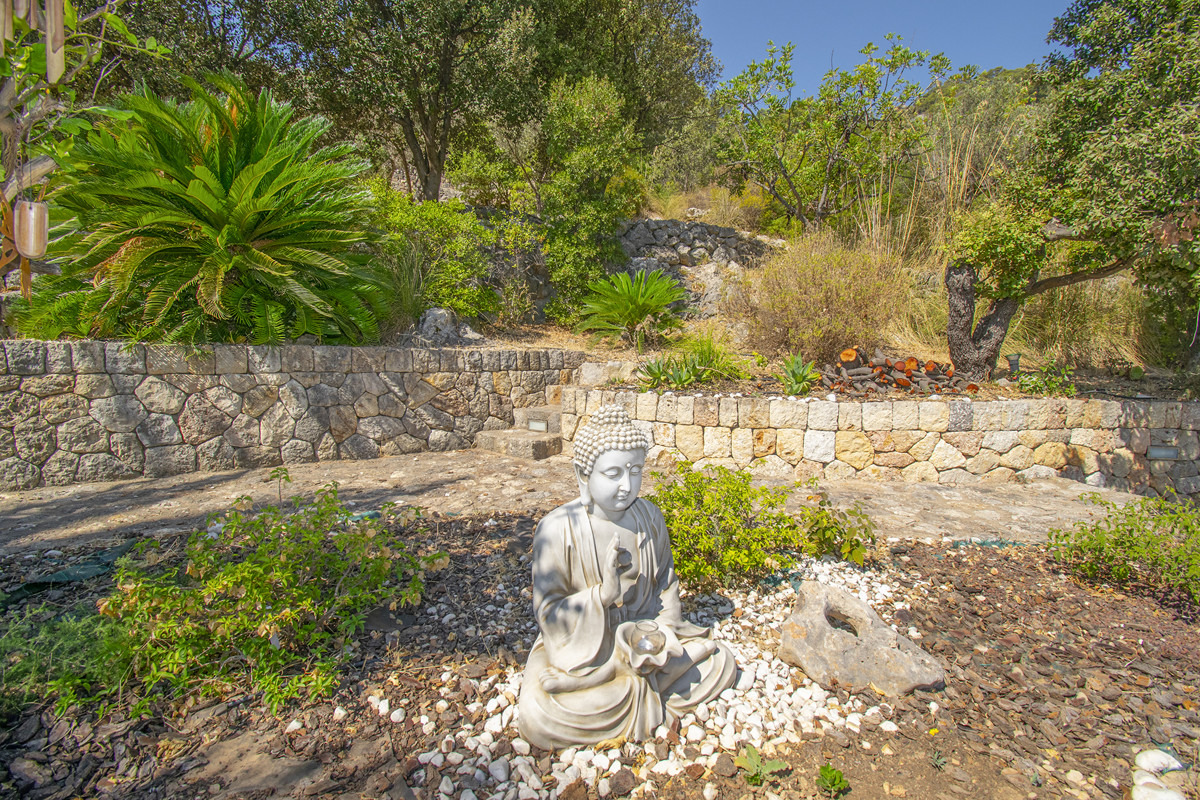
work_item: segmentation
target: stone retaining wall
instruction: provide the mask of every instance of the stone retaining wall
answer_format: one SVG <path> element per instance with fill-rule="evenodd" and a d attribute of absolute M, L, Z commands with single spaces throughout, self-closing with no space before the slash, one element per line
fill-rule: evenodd
<path fill-rule="evenodd" d="M 839 479 L 856 477 L 913 482 L 1007 482 L 1059 477 L 1146 494 L 1175 490 L 1181 494 L 1200 494 L 1200 402 L 1123 401 L 1070 399 L 974 401 L 968 399 L 905 401 L 846 402 L 792 398 L 703 397 L 568 387 L 562 390 L 563 437 L 571 441 L 578 426 L 601 405 L 618 402 L 654 440 L 650 458 L 659 465 L 681 456 L 699 463 L 744 468 L 767 475 Z"/>
<path fill-rule="evenodd" d="M 205 348 L 190 357 L 183 348 L 132 346 L 114 342 L 51 342 L 6 339 L 0 348 L 0 486 L 9 488 L 239 468 L 333 459 L 365 459 L 390 454 L 471 447 L 477 431 L 512 427 L 515 408 L 558 402 L 558 388 L 584 360 L 582 354 L 557 350 L 452 350 L 294 345 L 275 347 L 223 345 Z"/>

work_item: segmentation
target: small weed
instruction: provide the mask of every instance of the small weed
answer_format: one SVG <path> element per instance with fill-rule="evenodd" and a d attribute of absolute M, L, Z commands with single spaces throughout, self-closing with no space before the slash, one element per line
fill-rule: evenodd
<path fill-rule="evenodd" d="M 816 556 L 831 554 L 862 567 L 869 546 L 875 543 L 876 537 L 873 523 L 858 504 L 848 509 L 840 509 L 834 506 L 827 493 L 819 490 L 815 477 L 806 484 L 810 492 L 809 501 L 816 501 L 817 505 L 804 508 L 801 512 L 801 518 L 805 527 L 809 554 Z"/>
<path fill-rule="evenodd" d="M 828 764 L 820 766 L 819 775 L 816 785 L 821 794 L 828 798 L 839 798 L 849 793 L 850 785 L 841 771 Z"/>
<path fill-rule="evenodd" d="M 748 744 L 743 753 L 735 758 L 735 765 L 744 771 L 747 783 L 752 786 L 761 786 L 765 781 L 776 773 L 788 769 L 787 764 L 780 760 L 775 759 L 764 761 L 756 747 Z"/>
<path fill-rule="evenodd" d="M 1076 389 L 1072 381 L 1073 371 L 1070 367 L 1061 367 L 1054 365 L 1046 365 L 1036 371 L 1019 373 L 1018 382 L 1020 390 L 1028 394 L 1073 397 L 1076 393 Z"/>
<path fill-rule="evenodd" d="M 940 772 L 944 770 L 948 762 L 947 758 L 940 750 L 935 748 L 930 755 L 930 764 L 935 770 Z"/>
<path fill-rule="evenodd" d="M 813 361 L 804 362 L 798 353 L 784 360 L 782 373 L 779 377 L 787 395 L 806 396 L 819 381 L 821 376 Z"/>

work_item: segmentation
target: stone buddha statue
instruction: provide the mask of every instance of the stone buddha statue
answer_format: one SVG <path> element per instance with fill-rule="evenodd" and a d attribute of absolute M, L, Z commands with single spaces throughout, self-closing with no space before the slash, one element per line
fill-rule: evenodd
<path fill-rule="evenodd" d="M 663 515 L 655 505 L 638 497 L 649 442 L 621 407 L 613 405 L 601 408 L 575 436 L 573 458 L 581 497 L 549 512 L 536 529 L 533 546 L 533 609 L 540 631 L 525 668 L 519 702 L 519 728 L 526 741 L 549 750 L 621 737 L 634 742 L 652 737 L 657 727 L 712 699 L 735 682 L 736 666 L 732 651 L 711 639 L 711 631 L 682 619 L 678 583 Z"/>

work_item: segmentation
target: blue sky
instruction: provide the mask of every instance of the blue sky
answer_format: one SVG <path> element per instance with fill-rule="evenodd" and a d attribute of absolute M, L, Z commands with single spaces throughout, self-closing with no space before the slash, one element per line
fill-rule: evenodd
<path fill-rule="evenodd" d="M 868 41 L 883 45 L 885 33 L 899 33 L 909 47 L 947 54 L 955 68 L 964 65 L 1018 67 L 1041 60 L 1049 49 L 1044 40 L 1054 18 L 1066 9 L 1070 0 L 834 0 L 698 0 L 697 8 L 705 35 L 712 41 L 714 54 L 723 64 L 725 79 L 735 75 L 751 61 L 763 59 L 768 39 L 780 44 L 792 41 L 797 46 L 793 63 L 798 93 L 812 94 L 831 65 L 842 69 L 861 62 L 859 51 Z"/>

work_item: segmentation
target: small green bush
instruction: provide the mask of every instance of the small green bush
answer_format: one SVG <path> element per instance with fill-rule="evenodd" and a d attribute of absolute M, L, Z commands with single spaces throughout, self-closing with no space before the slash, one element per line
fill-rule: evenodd
<path fill-rule="evenodd" d="M 638 272 L 632 279 L 627 273 L 618 273 L 605 280 L 595 281 L 589 284 L 590 295 L 584 301 L 579 330 L 596 332 L 603 337 L 623 340 L 632 345 L 640 352 L 645 344 L 659 341 L 667 332 L 681 328 L 680 316 L 671 306 L 684 298 L 685 292 L 679 285 L 660 270 Z"/>
<path fill-rule="evenodd" d="M 670 476 L 655 472 L 659 484 L 650 498 L 663 512 L 671 537 L 677 575 L 684 584 L 694 591 L 709 591 L 728 586 L 753 585 L 777 571 L 794 567 L 794 554 L 801 552 L 814 556 L 830 554 L 862 563 L 867 543 L 875 539 L 871 524 L 860 510 L 842 511 L 833 508 L 825 496 L 817 506 L 804 509 L 799 519 L 782 510 L 791 491 L 789 487 L 753 487 L 750 473 L 717 466 L 694 472 L 691 462 L 679 462 Z"/>
<path fill-rule="evenodd" d="M 1049 548 L 1055 559 L 1089 580 L 1107 582 L 1120 586 L 1129 586 L 1184 593 L 1194 602 L 1200 602 L 1200 510 L 1193 505 L 1164 498 L 1144 498 L 1123 506 L 1103 500 L 1094 492 L 1083 499 L 1106 508 L 1107 514 L 1096 522 L 1079 522 L 1069 529 L 1059 529 L 1049 532 Z"/>
<path fill-rule="evenodd" d="M 1046 365 L 1035 372 L 1021 372 L 1018 377 L 1019 386 L 1022 391 L 1029 394 L 1073 397 L 1076 393 L 1076 388 L 1072 382 L 1073 370 L 1069 367 L 1060 367 L 1056 365 Z"/>
<path fill-rule="evenodd" d="M 787 395 L 802 396 L 807 395 L 820 380 L 820 372 L 813 361 L 804 362 L 798 353 L 785 359 L 783 363 L 783 371 L 779 378 Z"/>
<path fill-rule="evenodd" d="M 721 337 L 708 330 L 684 339 L 678 346 L 681 352 L 646 362 L 639 370 L 638 379 L 644 389 L 670 388 L 677 390 L 713 382 L 720 379 L 733 380 L 749 377 L 742 359 L 732 352 Z"/>
<path fill-rule="evenodd" d="M 826 797 L 834 799 L 841 797 L 850 792 L 850 784 L 845 778 L 843 772 L 827 764 L 820 766 L 819 775 L 816 784 L 820 793 Z"/>
<path fill-rule="evenodd" d="M 198 532 L 188 542 L 185 564 L 157 572 L 127 560 L 118 563 L 117 591 L 102 604 L 102 611 L 122 622 L 135 642 L 133 673 L 148 688 L 162 683 L 178 691 L 222 688 L 246 684 L 261 692 L 273 712 L 294 698 L 326 696 L 336 685 L 336 667 L 345 658 L 349 636 L 362 629 L 367 611 L 385 601 L 403 605 L 417 604 L 423 592 L 424 569 L 442 562 L 443 556 L 416 557 L 387 523 L 414 523 L 414 509 L 397 519 L 387 507 L 380 519 L 355 517 L 339 500 L 334 484 L 291 514 L 271 506 L 254 515 L 230 511 L 218 533 Z"/>
<path fill-rule="evenodd" d="M 786 762 L 777 759 L 763 760 L 761 754 L 755 746 L 751 744 L 746 746 L 745 751 L 734 759 L 735 766 L 743 770 L 747 783 L 752 786 L 762 786 L 766 780 L 776 773 L 784 771 L 788 769 Z"/>

